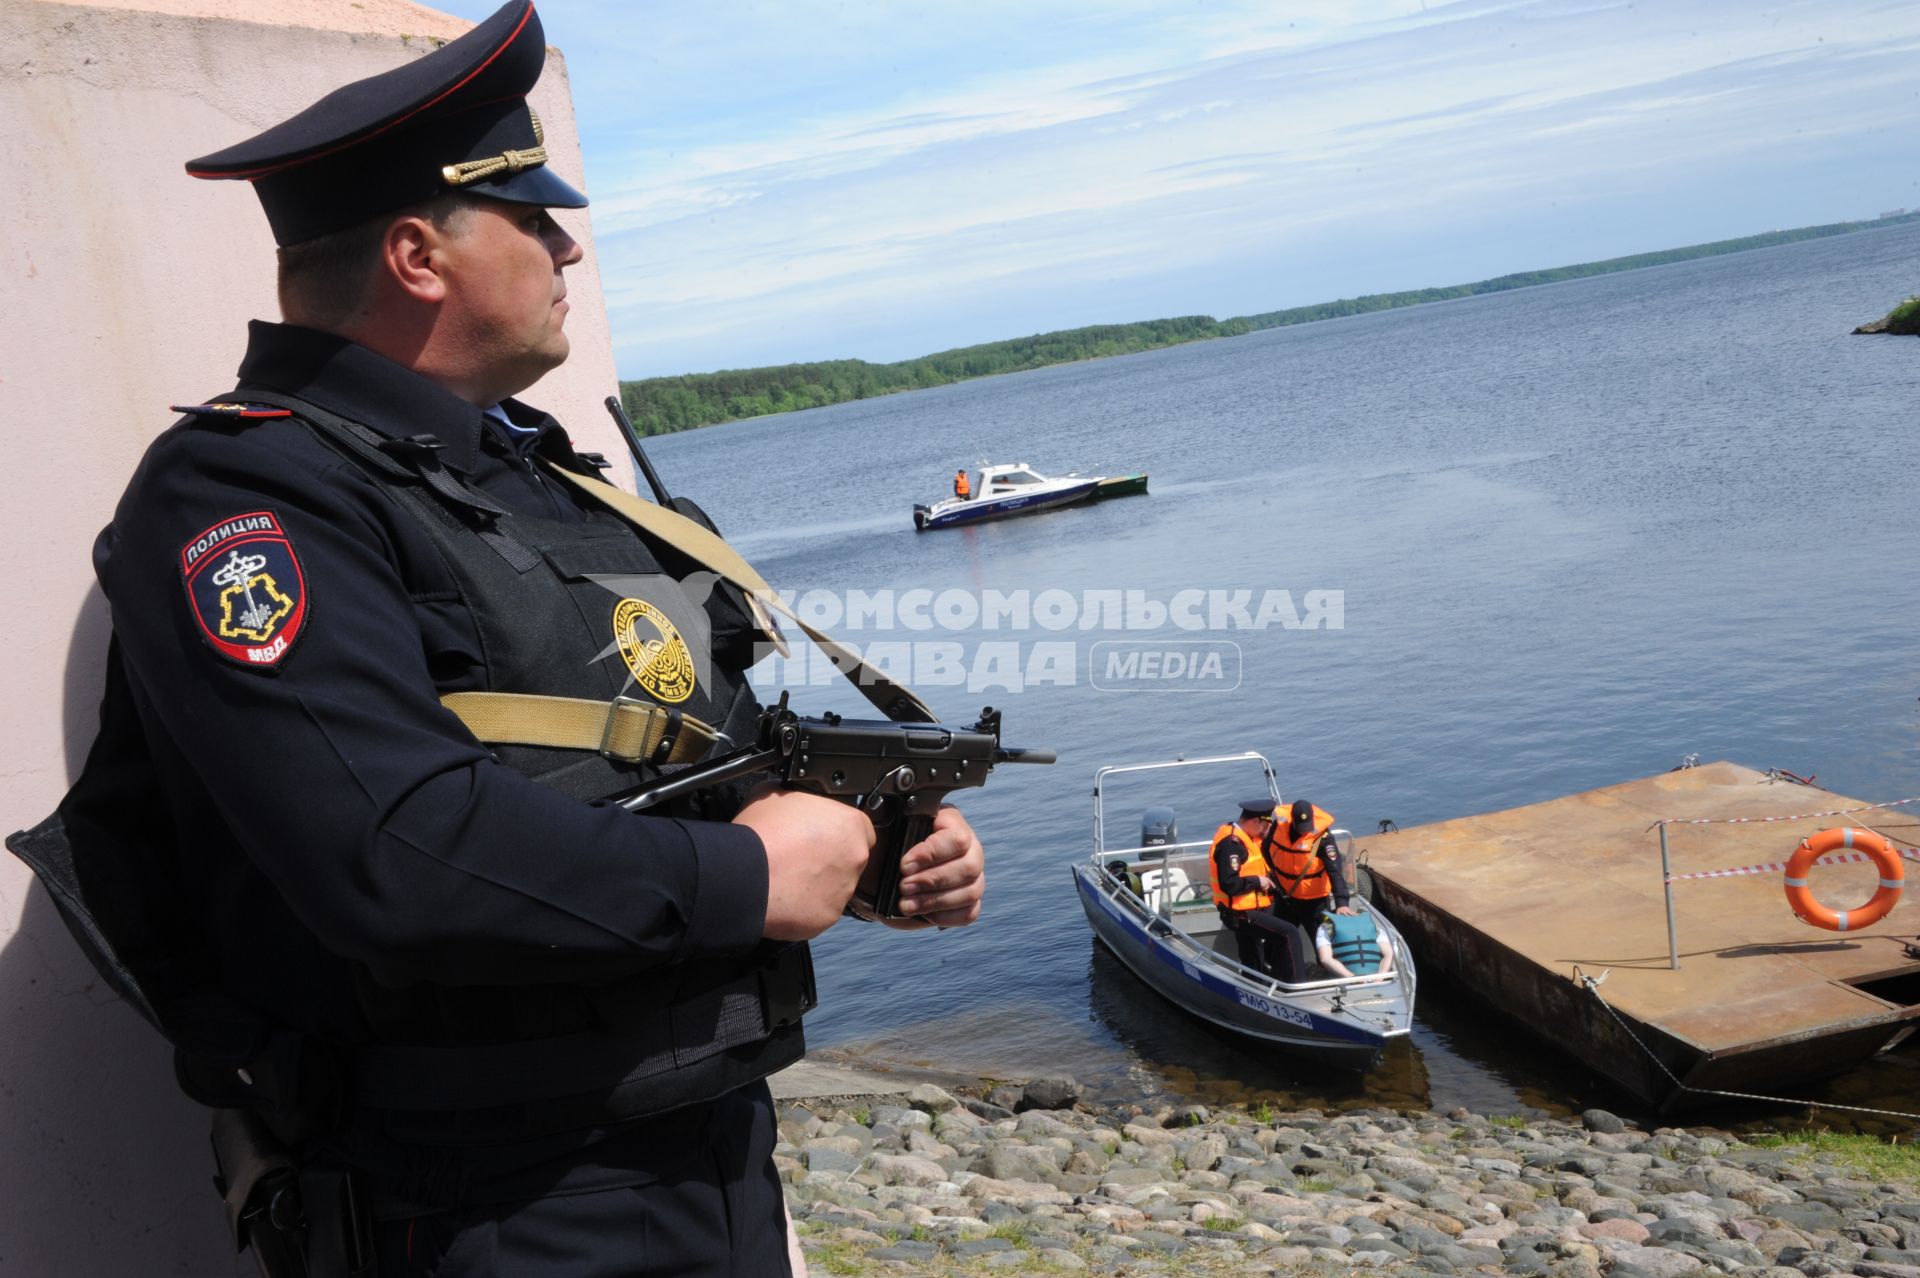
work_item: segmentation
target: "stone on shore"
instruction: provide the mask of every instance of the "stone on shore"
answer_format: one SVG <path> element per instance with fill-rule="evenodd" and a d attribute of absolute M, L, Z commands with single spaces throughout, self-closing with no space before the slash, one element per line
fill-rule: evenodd
<path fill-rule="evenodd" d="M 1573 1119 L 1494 1120 L 1467 1112 L 1253 1113 L 1230 1106 L 1100 1106 L 1062 1079 L 996 1090 L 997 1101 L 930 1087 L 865 1107 L 827 1101 L 782 1104 L 775 1160 L 804 1249 L 816 1256 L 816 1274 L 961 1276 L 1082 1272 L 1189 1278 L 1250 1274 L 1331 1278 L 1348 1272 L 1431 1278 L 1920 1278 L 1920 1189 L 1854 1173 L 1816 1151 L 1747 1145 L 1726 1132 L 1665 1128 L 1645 1133 L 1597 1109 Z"/>

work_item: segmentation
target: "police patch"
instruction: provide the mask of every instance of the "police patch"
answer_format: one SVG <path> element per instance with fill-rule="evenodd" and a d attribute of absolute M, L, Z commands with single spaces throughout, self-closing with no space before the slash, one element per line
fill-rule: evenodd
<path fill-rule="evenodd" d="M 291 542 L 274 514 L 263 511 L 235 516 L 210 527 L 184 545 L 180 552 L 181 569 L 190 607 L 204 637 L 216 652 L 236 663 L 255 668 L 274 667 L 286 656 L 301 632 L 307 609 L 303 575 Z"/>
<path fill-rule="evenodd" d="M 695 675 L 691 651 L 678 630 L 664 612 L 642 599 L 622 598 L 613 614 L 613 634 L 623 659 L 638 684 L 661 703 L 676 704 L 688 700 L 695 688 Z"/>

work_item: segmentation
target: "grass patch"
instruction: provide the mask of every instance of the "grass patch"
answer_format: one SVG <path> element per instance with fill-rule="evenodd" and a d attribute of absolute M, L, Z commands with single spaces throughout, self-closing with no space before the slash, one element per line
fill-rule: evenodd
<path fill-rule="evenodd" d="M 1822 1131 L 1785 1133 L 1764 1133 L 1748 1136 L 1747 1143 L 1756 1147 L 1804 1150 L 1798 1161 L 1825 1160 L 1876 1181 L 1893 1181 L 1920 1185 L 1920 1146 L 1892 1144 L 1874 1135 Z"/>
<path fill-rule="evenodd" d="M 990 1237 L 1004 1240 L 1014 1245 L 1018 1250 L 1028 1251 L 1033 1249 L 1030 1224 L 1020 1221 L 1009 1221 L 995 1226 L 990 1232 Z"/>
<path fill-rule="evenodd" d="M 805 1258 L 809 1272 L 836 1275 L 859 1275 L 867 1270 L 864 1253 L 850 1244 L 838 1242 L 825 1242 L 805 1248 Z"/>
<path fill-rule="evenodd" d="M 1526 1126 L 1528 1122 L 1527 1117 L 1520 1115 L 1495 1115 L 1489 1117 L 1489 1122 L 1493 1125 L 1502 1127 L 1518 1129 Z"/>
<path fill-rule="evenodd" d="M 1909 335 L 1920 335 L 1920 295 L 1908 299 L 1894 308 L 1887 317 L 1887 331 L 1894 334 Z"/>
<path fill-rule="evenodd" d="M 1220 1233 L 1233 1233 L 1241 1230 L 1245 1222 L 1231 1217 L 1219 1216 L 1211 1216 L 1202 1222 L 1203 1228 L 1208 1231 Z"/>
<path fill-rule="evenodd" d="M 1327 1178 L 1314 1176 L 1303 1178 L 1297 1181 L 1296 1188 L 1302 1191 L 1320 1193 L 1331 1192 L 1335 1187 L 1335 1182 Z"/>
<path fill-rule="evenodd" d="M 1255 1103 L 1250 1112 L 1251 1119 L 1256 1122 L 1263 1125 L 1270 1125 L 1273 1121 L 1275 1112 L 1270 1104 L 1264 1099 Z"/>

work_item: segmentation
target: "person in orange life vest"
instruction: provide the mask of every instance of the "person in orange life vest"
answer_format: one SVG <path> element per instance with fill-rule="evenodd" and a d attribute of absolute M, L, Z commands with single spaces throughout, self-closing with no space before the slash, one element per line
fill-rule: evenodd
<path fill-rule="evenodd" d="M 1312 932 L 1331 901 L 1334 913 L 1353 915 L 1343 860 L 1332 840 L 1326 837 L 1333 824 L 1333 817 L 1306 799 L 1295 799 L 1284 823 L 1273 823 L 1262 851 L 1273 886 L 1272 912 L 1281 919 Z"/>
<path fill-rule="evenodd" d="M 969 499 L 971 495 L 970 483 L 965 468 L 960 468 L 956 472 L 953 482 L 953 490 L 955 498 L 963 500 Z"/>
<path fill-rule="evenodd" d="M 1259 972 L 1271 972 L 1267 944 L 1271 930 L 1274 883 L 1262 850 L 1274 827 L 1274 810 L 1270 795 L 1243 801 L 1238 820 L 1224 824 L 1216 831 L 1209 860 L 1213 900 L 1225 924 L 1235 937 L 1240 963 Z"/>

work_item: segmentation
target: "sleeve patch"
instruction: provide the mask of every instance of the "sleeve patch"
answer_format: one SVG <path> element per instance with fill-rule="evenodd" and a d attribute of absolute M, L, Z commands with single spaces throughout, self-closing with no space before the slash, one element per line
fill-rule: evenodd
<path fill-rule="evenodd" d="M 189 605 L 204 639 L 216 653 L 242 666 L 271 669 L 284 659 L 301 633 L 307 610 L 303 573 L 292 545 L 275 514 L 263 510 L 224 519 L 187 542 L 180 550 L 180 565 Z"/>

